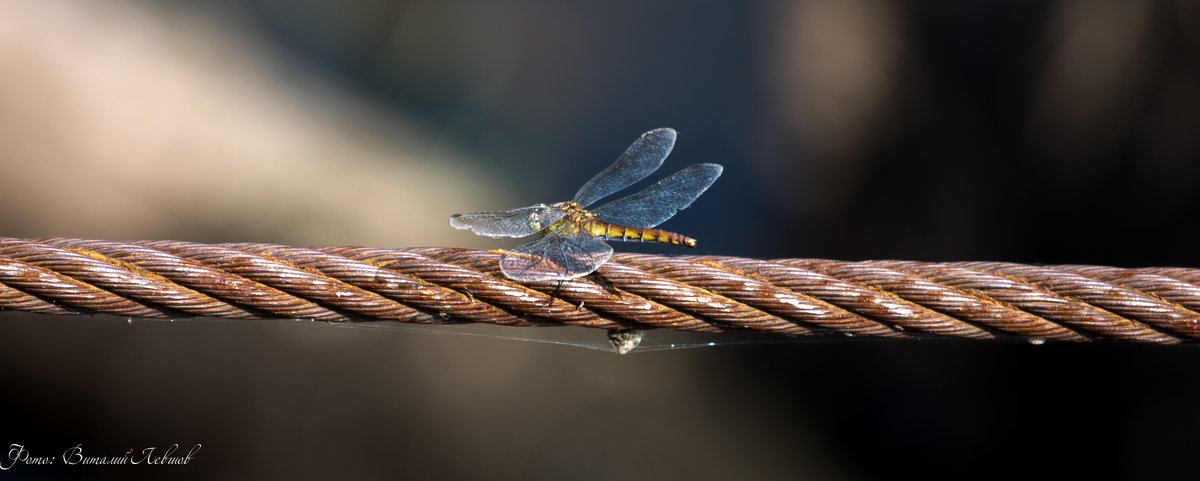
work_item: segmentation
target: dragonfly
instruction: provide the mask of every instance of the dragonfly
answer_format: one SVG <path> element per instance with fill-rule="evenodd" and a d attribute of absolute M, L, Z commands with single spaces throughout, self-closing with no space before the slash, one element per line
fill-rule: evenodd
<path fill-rule="evenodd" d="M 453 214 L 448 222 L 455 228 L 494 238 L 519 238 L 540 234 L 539 238 L 502 253 L 499 266 L 506 277 L 518 281 L 570 280 L 593 273 L 611 257 L 613 249 L 605 240 L 660 242 L 695 247 L 695 238 L 655 228 L 690 205 L 715 182 L 723 170 L 721 165 L 710 163 L 691 165 L 635 193 L 593 208 L 593 204 L 644 179 L 659 169 L 675 144 L 677 133 L 671 128 L 659 128 L 642 134 L 614 163 L 584 184 L 571 200 L 548 205 L 540 204 L 503 211 Z"/>

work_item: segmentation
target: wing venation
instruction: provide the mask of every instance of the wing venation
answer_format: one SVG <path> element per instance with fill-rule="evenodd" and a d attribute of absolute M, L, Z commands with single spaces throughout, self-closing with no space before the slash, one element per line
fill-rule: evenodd
<path fill-rule="evenodd" d="M 655 227 L 674 216 L 678 211 L 688 207 L 715 182 L 724 169 L 718 164 L 697 164 L 688 167 L 638 192 L 603 205 L 591 211 L 603 221 L 626 226 L 648 228 Z"/>
<path fill-rule="evenodd" d="M 660 167 L 673 148 L 677 135 L 672 128 L 659 128 L 645 133 L 638 139 L 611 165 L 584 184 L 572 199 L 581 206 L 586 207 L 647 177 Z"/>
<path fill-rule="evenodd" d="M 476 234 L 491 237 L 524 237 L 532 235 L 548 227 L 562 218 L 566 214 L 563 210 L 542 204 L 504 211 L 453 214 L 449 221 L 452 226 L 461 230 L 469 230 Z"/>
<path fill-rule="evenodd" d="M 506 277 L 519 281 L 568 280 L 584 276 L 594 271 L 611 257 L 614 249 L 602 240 L 580 229 L 567 227 L 550 231 L 545 236 L 504 253 L 500 262 L 501 269 Z"/>

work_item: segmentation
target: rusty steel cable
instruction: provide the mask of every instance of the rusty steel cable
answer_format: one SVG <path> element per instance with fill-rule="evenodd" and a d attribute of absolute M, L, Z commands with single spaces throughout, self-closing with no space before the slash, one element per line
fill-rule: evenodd
<path fill-rule="evenodd" d="M 1200 342 L 1200 268 L 1124 268 L 1078 265 L 1039 266 L 994 262 L 839 261 L 814 259 L 759 259 L 713 256 L 670 256 L 618 253 L 595 274 L 571 281 L 513 282 L 499 272 L 497 252 L 441 247 L 386 249 L 356 247 L 303 248 L 255 243 L 205 244 L 175 241 L 120 242 L 63 238 L 30 239 L 0 238 L 0 309 L 49 314 L 106 314 L 144 318 L 310 319 L 334 322 L 367 320 L 433 324 L 473 322 L 515 326 L 570 325 L 621 331 L 636 329 L 668 329 L 703 332 L 750 331 L 792 336 L 921 337 L 933 336 L 978 339 L 1024 338 L 1033 342 L 1110 340 L 1165 343 Z"/>

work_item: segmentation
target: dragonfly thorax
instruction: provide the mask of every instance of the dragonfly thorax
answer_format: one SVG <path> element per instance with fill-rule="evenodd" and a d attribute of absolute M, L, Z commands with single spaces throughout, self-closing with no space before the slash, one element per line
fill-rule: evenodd
<path fill-rule="evenodd" d="M 596 215 L 585 209 L 574 201 L 567 201 L 554 204 L 551 207 L 558 209 L 566 213 L 561 219 L 547 227 L 553 229 L 563 227 L 562 224 L 568 222 L 574 224 L 574 226 L 581 226 L 586 224 L 596 218 Z"/>

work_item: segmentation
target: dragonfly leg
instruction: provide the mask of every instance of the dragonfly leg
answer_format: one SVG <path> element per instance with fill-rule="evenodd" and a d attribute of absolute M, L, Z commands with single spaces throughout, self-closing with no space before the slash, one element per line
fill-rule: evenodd
<path fill-rule="evenodd" d="M 555 290 L 551 296 L 548 300 L 547 306 L 552 305 L 554 299 L 558 297 L 562 285 L 564 281 L 560 279 L 556 284 Z"/>

